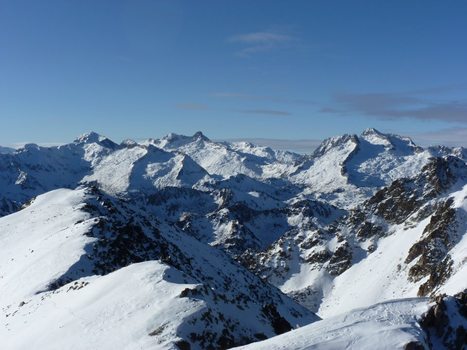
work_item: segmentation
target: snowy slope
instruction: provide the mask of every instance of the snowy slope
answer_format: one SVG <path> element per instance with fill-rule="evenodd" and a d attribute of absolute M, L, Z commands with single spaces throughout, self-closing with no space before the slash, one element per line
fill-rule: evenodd
<path fill-rule="evenodd" d="M 180 272 L 156 261 L 151 261 L 128 266 L 103 277 L 94 276 L 82 278 L 57 290 L 34 295 L 27 298 L 20 304 L 15 304 L 6 310 L 8 317 L 3 320 L 0 335 L 3 349 L 23 349 L 27 348 L 44 349 L 142 349 L 178 348 L 174 345 L 177 341 L 177 329 L 185 324 L 184 320 L 205 307 L 202 302 L 179 297 L 184 288 L 191 288 L 195 285 L 183 283 L 184 278 Z"/>
<path fill-rule="evenodd" d="M 188 155 L 210 174 L 214 175 L 218 175 L 224 178 L 239 174 L 244 174 L 256 178 L 280 177 L 290 172 L 294 167 L 296 162 L 302 158 L 297 154 L 281 151 L 274 151 L 267 147 L 255 146 L 246 142 L 231 143 L 223 142 L 214 142 L 210 140 L 200 132 L 196 132 L 192 137 L 174 134 L 170 134 L 158 140 L 151 139 L 141 143 L 145 145 L 152 144 L 168 151 L 178 151 Z"/>
<path fill-rule="evenodd" d="M 189 342 L 193 349 L 241 344 L 268 337 L 317 320 L 316 316 L 230 260 L 227 255 L 188 236 L 168 225 L 152 218 L 150 214 L 140 210 L 131 202 L 108 196 L 96 188 L 80 188 L 76 190 L 60 189 L 38 196 L 27 208 L 0 219 L 0 236 L 1 248 L 0 273 L 1 309 L 3 326 L 0 331 L 1 340 L 15 350 L 27 344 L 46 349 L 59 348 L 70 341 L 78 350 L 90 347 L 109 348 L 122 343 L 130 348 L 147 347 L 151 348 L 172 347 L 178 341 Z M 86 343 L 81 339 L 86 334 Z M 62 339 L 56 342 L 55 337 Z"/>
<path fill-rule="evenodd" d="M 204 182 L 209 181 L 209 176 L 206 171 L 187 156 L 183 154 L 166 152 L 153 146 L 143 147 L 138 145 L 136 146 L 123 148 L 111 153 L 102 159 L 94 168 L 92 174 L 83 178 L 82 182 L 97 182 L 104 191 L 113 194 L 117 194 L 132 191 L 153 190 L 157 188 L 172 187 L 193 187 L 199 182 Z"/>
<path fill-rule="evenodd" d="M 71 265 L 77 261 L 84 252 L 83 248 L 91 239 L 83 234 L 92 227 L 93 223 L 88 214 L 81 210 L 85 195 L 84 190 L 73 191 L 64 189 L 59 189 L 38 197 L 33 204 L 19 212 L 0 218 L 0 244 L 2 248 L 0 256 L 0 288 L 2 295 L 0 302 L 2 308 L 10 304 L 17 304 L 26 298 L 30 298 L 39 291 L 46 290 L 51 281 L 66 272 Z"/>
<path fill-rule="evenodd" d="M 294 350 L 324 350 L 345 349 L 362 350 L 385 349 L 389 350 L 396 349 L 406 349 L 407 343 L 419 343 L 422 347 L 426 345 L 425 335 L 418 322 L 419 317 L 428 310 L 428 303 L 426 299 L 402 299 L 378 304 L 365 308 L 353 310 L 340 315 L 328 318 L 310 325 L 264 341 L 237 348 L 248 350 L 252 349 L 277 350 L 281 349 Z"/>

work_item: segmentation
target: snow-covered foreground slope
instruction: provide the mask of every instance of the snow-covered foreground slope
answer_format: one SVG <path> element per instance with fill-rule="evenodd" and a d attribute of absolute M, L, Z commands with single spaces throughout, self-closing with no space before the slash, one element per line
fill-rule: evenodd
<path fill-rule="evenodd" d="M 79 260 L 84 253 L 84 246 L 93 239 L 85 235 L 94 224 L 89 214 L 81 210 L 85 194 L 84 189 L 76 191 L 59 189 L 38 197 L 32 205 L 20 211 L 0 219 L 0 244 L 1 248 L 0 261 L 0 290 L 2 294 L 0 301 L 1 307 L 11 304 L 15 305 L 39 292 L 47 289 L 50 282 L 64 274 L 72 264 Z"/>
<path fill-rule="evenodd" d="M 224 253 L 200 242 L 169 225 L 158 221 L 129 202 L 106 195 L 96 188 L 82 188 L 76 190 L 60 189 L 39 196 L 26 208 L 8 216 L 0 218 L 0 281 L 2 325 L 0 329 L 3 349 L 19 349 L 26 347 L 45 349 L 73 348 L 78 349 L 101 348 L 175 348 L 189 345 L 193 349 L 227 347 L 266 338 L 317 320 L 316 316 L 235 263 Z"/>
<path fill-rule="evenodd" d="M 178 271 L 156 261 L 151 261 L 131 265 L 104 276 L 95 276 L 82 278 L 59 289 L 30 296 L 20 303 L 7 308 L 0 334 L 3 349 L 155 349 L 175 347 L 177 339 L 177 328 L 182 327 L 188 318 L 206 306 L 203 302 L 180 297 L 180 293 L 187 288 L 192 288 L 196 285 L 183 283 L 186 278 Z"/>
<path fill-rule="evenodd" d="M 418 322 L 422 314 L 428 310 L 428 303 L 426 299 L 417 298 L 415 299 L 403 299 L 377 304 L 366 308 L 356 309 L 337 316 L 331 317 L 301 328 L 267 340 L 237 348 L 248 350 L 258 349 L 271 350 L 330 350 L 343 349 L 362 350 L 385 349 L 389 350 L 396 349 L 407 349 L 406 345 L 412 342 L 427 346 L 426 337 Z"/>

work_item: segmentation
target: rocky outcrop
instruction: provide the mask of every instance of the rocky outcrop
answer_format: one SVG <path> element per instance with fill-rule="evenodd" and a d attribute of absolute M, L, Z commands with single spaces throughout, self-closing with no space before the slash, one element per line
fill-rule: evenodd
<path fill-rule="evenodd" d="M 467 346 L 467 289 L 453 296 L 440 295 L 433 298 L 433 304 L 427 312 L 422 317 L 420 321 L 420 325 L 427 335 L 430 349 L 439 349 L 443 347 L 449 350 L 464 350 Z"/>
<path fill-rule="evenodd" d="M 459 239 L 457 235 L 456 211 L 451 206 L 453 201 L 450 199 L 439 205 L 435 212 L 432 216 L 429 223 L 425 228 L 421 239 L 410 248 L 405 263 L 409 264 L 416 259 L 418 259 L 416 263 L 410 267 L 408 274 L 411 281 L 416 282 L 425 277 L 429 279 L 421 285 L 418 292 L 419 297 L 427 295 L 447 280 L 451 273 L 452 261 L 448 253 L 449 251 Z"/>

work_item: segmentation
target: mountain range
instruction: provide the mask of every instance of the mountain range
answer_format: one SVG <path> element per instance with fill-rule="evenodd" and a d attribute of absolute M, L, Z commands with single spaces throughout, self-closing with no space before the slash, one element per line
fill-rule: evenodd
<path fill-rule="evenodd" d="M 51 147 L 28 144 L 19 149 L 0 148 L 0 337 L 3 349 L 224 349 L 234 347 L 268 349 L 462 349 L 467 343 L 467 150 L 461 147 L 418 147 L 410 138 L 367 129 L 360 135 L 344 135 L 327 139 L 311 154 L 304 155 L 254 145 L 247 142 L 213 142 L 199 131 L 192 136 L 172 134 L 139 142 L 128 140 L 118 143 L 91 131 L 68 144 Z"/>

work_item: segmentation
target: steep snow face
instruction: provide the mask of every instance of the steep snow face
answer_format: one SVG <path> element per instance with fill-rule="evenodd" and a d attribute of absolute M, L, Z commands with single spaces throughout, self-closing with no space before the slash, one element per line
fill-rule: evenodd
<path fill-rule="evenodd" d="M 152 146 L 144 147 L 138 146 L 123 148 L 111 153 L 102 159 L 95 167 L 92 174 L 83 178 L 83 182 L 97 182 L 102 189 L 111 194 L 119 194 L 130 191 L 153 191 L 157 188 L 172 187 L 192 187 L 199 183 L 209 181 L 209 174 L 185 154 L 167 152 Z"/>
<path fill-rule="evenodd" d="M 402 299 L 378 304 L 365 308 L 353 310 L 340 315 L 319 321 L 313 324 L 264 341 L 237 348 L 248 350 L 259 349 L 270 350 L 277 349 L 302 350 L 351 349 L 358 350 L 389 349 L 408 349 L 407 345 L 411 342 L 413 347 L 417 343 L 422 349 L 428 346 L 425 339 L 425 335 L 418 322 L 421 315 L 428 310 L 428 301 L 424 299 Z"/>
<path fill-rule="evenodd" d="M 134 163 L 147 154 L 147 150 L 142 147 L 133 147 L 131 148 L 125 148 L 111 153 L 105 157 L 95 166 L 92 174 L 83 178 L 83 181 L 88 182 L 96 181 L 104 191 L 111 193 L 121 193 L 129 189 L 130 185 L 130 178 L 134 165 Z M 166 156 L 164 160 L 169 160 Z"/>
<path fill-rule="evenodd" d="M 427 162 L 430 154 L 415 146 L 415 144 L 408 138 L 392 135 L 385 135 L 374 129 L 366 129 L 359 138 L 359 145 L 358 149 L 346 163 L 346 172 L 351 182 L 359 187 L 379 187 L 387 184 L 400 177 L 412 177 L 416 175 Z"/>
<path fill-rule="evenodd" d="M 345 162 L 358 150 L 359 141 L 356 136 L 348 135 L 332 138 L 325 140 L 315 152 L 313 158 L 304 162 L 291 176 L 291 181 L 298 184 L 302 184 L 308 186 L 303 193 L 310 194 L 314 194 L 319 198 L 330 202 L 335 203 L 339 206 L 348 204 L 352 200 L 358 200 L 363 198 L 364 194 L 361 190 L 349 182 L 345 169 Z"/>

